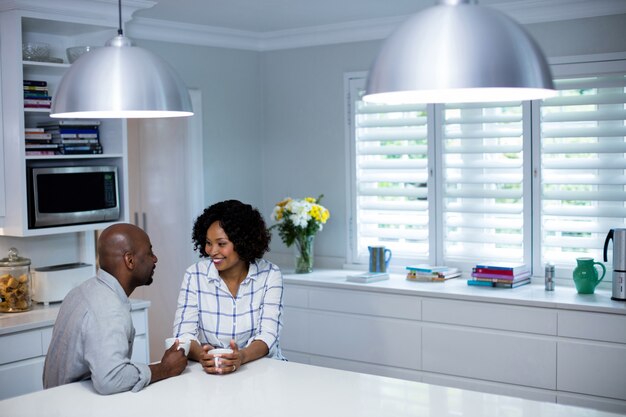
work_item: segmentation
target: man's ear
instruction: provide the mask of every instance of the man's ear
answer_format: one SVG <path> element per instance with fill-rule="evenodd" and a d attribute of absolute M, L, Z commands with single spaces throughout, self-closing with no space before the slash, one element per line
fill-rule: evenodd
<path fill-rule="evenodd" d="M 126 266 L 129 270 L 133 270 L 134 268 L 134 257 L 132 253 L 130 252 L 125 252 L 123 256 L 124 257 L 124 261 Z"/>

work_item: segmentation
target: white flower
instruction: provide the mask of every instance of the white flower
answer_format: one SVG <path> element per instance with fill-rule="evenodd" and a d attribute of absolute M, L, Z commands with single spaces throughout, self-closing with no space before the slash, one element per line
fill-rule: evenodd
<path fill-rule="evenodd" d="M 287 204 L 286 208 L 288 212 L 290 212 L 289 218 L 293 223 L 297 227 L 306 228 L 307 225 L 310 218 L 309 212 L 311 207 L 311 204 L 305 201 L 300 201 L 292 200 Z"/>

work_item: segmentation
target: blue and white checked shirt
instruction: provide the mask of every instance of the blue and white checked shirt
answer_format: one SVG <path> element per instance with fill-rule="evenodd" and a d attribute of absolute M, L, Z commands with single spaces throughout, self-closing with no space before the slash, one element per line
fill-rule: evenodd
<path fill-rule="evenodd" d="M 235 299 L 220 277 L 218 271 L 211 260 L 204 260 L 192 265 L 186 270 L 179 295 L 173 330 L 174 337 L 196 340 L 201 344 L 208 343 L 215 347 L 228 347 L 232 338 L 240 348 L 246 347 L 255 340 L 262 340 L 269 348 L 268 357 L 284 360 L 279 344 L 280 332 L 282 328 L 283 298 L 283 280 L 281 272 L 277 266 L 263 259 L 259 259 L 250 264 L 248 274 L 241 285 Z"/>

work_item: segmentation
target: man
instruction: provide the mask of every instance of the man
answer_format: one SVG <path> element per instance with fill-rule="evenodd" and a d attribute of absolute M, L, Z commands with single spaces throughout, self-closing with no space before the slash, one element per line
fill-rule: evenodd
<path fill-rule="evenodd" d="M 136 392 L 153 382 L 181 374 L 187 364 L 187 359 L 182 350 L 178 350 L 178 341 L 166 351 L 160 363 L 148 365 L 130 362 L 135 331 L 131 320 L 129 295 L 139 286 L 151 284 L 157 258 L 152 251 L 150 239 L 143 230 L 131 224 L 115 224 L 104 230 L 98 240 L 98 254 L 100 266 L 97 275 L 72 290 L 64 299 L 57 318 L 45 363 L 43 377 L 44 389 L 90 378 L 96 391 L 101 394 L 109 394 L 131 390 Z"/>

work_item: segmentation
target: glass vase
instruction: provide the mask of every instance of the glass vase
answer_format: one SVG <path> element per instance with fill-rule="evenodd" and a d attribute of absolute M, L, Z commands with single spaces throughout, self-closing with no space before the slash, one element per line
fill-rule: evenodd
<path fill-rule="evenodd" d="M 314 235 L 301 237 L 295 240 L 295 273 L 309 273 L 313 271 L 313 253 Z"/>

